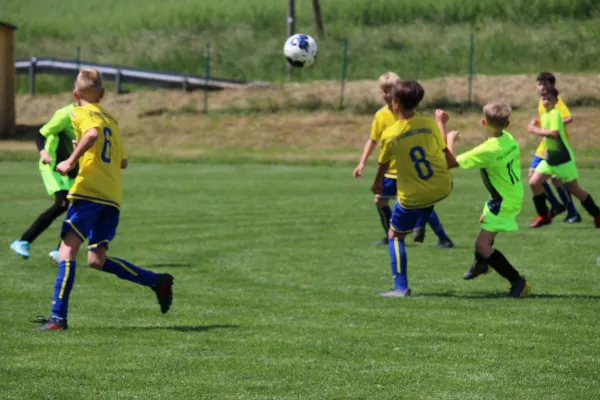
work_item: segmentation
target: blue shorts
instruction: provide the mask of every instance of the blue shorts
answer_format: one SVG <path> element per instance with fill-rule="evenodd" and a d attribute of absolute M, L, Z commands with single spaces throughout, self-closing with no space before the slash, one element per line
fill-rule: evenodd
<path fill-rule="evenodd" d="M 434 207 L 430 206 L 425 208 L 415 209 L 406 209 L 396 202 L 392 215 L 390 226 L 394 232 L 403 233 L 411 232 L 418 222 L 422 217 L 422 221 L 428 221 L 431 213 Z"/>
<path fill-rule="evenodd" d="M 120 213 L 118 209 L 112 206 L 97 203 L 83 200 L 75 200 L 69 207 L 62 227 L 61 238 L 69 231 L 73 231 L 82 241 L 88 240 L 88 250 L 94 250 L 101 246 L 105 246 L 108 250 L 108 243 L 115 237 Z"/>
<path fill-rule="evenodd" d="M 530 171 L 534 171 L 543 159 L 543 158 L 534 155 L 532 159 L 530 167 Z"/>
<path fill-rule="evenodd" d="M 384 177 L 382 180 L 382 192 L 374 196 L 377 198 L 381 198 L 386 199 L 394 198 L 397 196 L 397 192 L 396 179 L 392 178 Z"/>

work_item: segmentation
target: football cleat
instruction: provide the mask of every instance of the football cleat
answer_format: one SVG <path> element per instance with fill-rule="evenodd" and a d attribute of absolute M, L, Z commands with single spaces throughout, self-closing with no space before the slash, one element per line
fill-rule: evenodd
<path fill-rule="evenodd" d="M 52 250 L 48 255 L 53 262 L 57 264 L 59 263 L 59 254 L 58 250 Z"/>
<path fill-rule="evenodd" d="M 151 289 L 156 293 L 157 300 L 160 305 L 161 312 L 164 314 L 168 311 L 172 303 L 173 295 L 172 287 L 174 278 L 169 274 L 158 274 L 158 280 L 156 286 Z"/>
<path fill-rule="evenodd" d="M 425 228 L 414 228 L 413 231 L 413 238 L 414 242 L 419 243 L 423 243 L 425 239 L 425 232 L 426 234 Z"/>
<path fill-rule="evenodd" d="M 29 242 L 16 239 L 11 245 L 11 249 L 18 255 L 24 258 L 24 259 L 28 259 L 30 257 L 29 250 L 30 245 Z"/>
<path fill-rule="evenodd" d="M 511 287 L 506 297 L 518 298 L 527 296 L 531 292 L 531 287 L 530 282 L 521 277 L 519 279 L 511 283 Z"/>
<path fill-rule="evenodd" d="M 466 280 L 470 280 L 474 279 L 480 275 L 489 273 L 491 271 L 491 267 L 484 262 L 479 262 L 475 259 L 474 258 L 472 265 L 468 271 L 463 275 L 463 279 Z"/>
<path fill-rule="evenodd" d="M 550 211 L 550 218 L 553 218 L 558 215 L 567 211 L 566 207 L 564 205 L 560 204 L 560 205 L 551 208 Z"/>
<path fill-rule="evenodd" d="M 538 216 L 529 226 L 531 228 L 538 228 L 547 225 L 551 224 L 552 221 L 550 216 L 549 215 L 545 217 Z"/>
<path fill-rule="evenodd" d="M 581 217 L 577 212 L 577 214 L 570 216 L 569 214 L 563 221 L 563 223 L 578 223 L 582 221 Z"/>
<path fill-rule="evenodd" d="M 59 318 L 52 316 L 50 318 L 40 317 L 39 316 L 29 321 L 36 323 L 41 323 L 42 325 L 38 327 L 33 329 L 37 331 L 58 330 L 67 330 L 68 328 L 67 320 L 65 319 Z"/>
<path fill-rule="evenodd" d="M 453 248 L 454 246 L 453 242 L 448 238 L 449 239 L 440 239 L 438 244 L 437 247 L 442 249 Z"/>

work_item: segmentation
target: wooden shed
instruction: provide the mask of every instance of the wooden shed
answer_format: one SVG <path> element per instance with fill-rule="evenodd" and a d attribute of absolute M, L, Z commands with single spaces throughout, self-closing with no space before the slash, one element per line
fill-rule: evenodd
<path fill-rule="evenodd" d="M 16 27 L 8 23 L 0 22 L 0 137 L 9 137 L 15 135 L 15 105 L 16 83 L 15 60 L 15 33 Z"/>

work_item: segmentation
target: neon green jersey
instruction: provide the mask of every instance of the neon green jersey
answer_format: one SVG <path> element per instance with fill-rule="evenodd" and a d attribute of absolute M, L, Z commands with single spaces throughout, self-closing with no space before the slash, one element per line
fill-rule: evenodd
<path fill-rule="evenodd" d="M 544 113 L 541 117 L 541 128 L 549 130 L 558 131 L 559 135 L 555 138 L 545 136 L 543 139 L 546 149 L 547 154 L 546 159 L 549 165 L 556 166 L 570 161 L 574 161 L 574 154 L 568 143 L 562 118 L 560 111 L 556 108 L 554 108 L 549 111 Z"/>
<path fill-rule="evenodd" d="M 73 146 L 72 141 L 75 140 L 75 132 L 72 126 L 70 118 L 70 114 L 75 105 L 71 104 L 56 111 L 53 115 L 49 122 L 40 128 L 40 134 L 45 137 L 46 141 L 43 149 L 49 154 L 53 162 L 49 165 L 43 165 L 40 159 L 40 170 L 45 171 L 49 168 L 53 170 L 56 164 L 67 159 L 73 153 Z"/>
<path fill-rule="evenodd" d="M 502 136 L 490 138 L 478 146 L 458 156 L 457 161 L 460 167 L 465 169 L 480 168 L 482 179 L 491 197 L 486 204 L 493 214 L 505 213 L 514 214 L 520 212 L 524 194 L 524 189 L 521 181 L 520 152 L 519 144 L 509 132 L 503 131 Z"/>

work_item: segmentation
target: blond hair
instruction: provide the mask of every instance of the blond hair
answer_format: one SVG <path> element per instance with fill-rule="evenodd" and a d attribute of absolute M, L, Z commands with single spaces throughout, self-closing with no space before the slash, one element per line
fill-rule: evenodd
<path fill-rule="evenodd" d="M 103 87 L 103 81 L 102 76 L 99 70 L 91 68 L 85 68 L 80 70 L 75 82 L 75 87 L 79 93 L 82 93 L 90 91 L 93 92 L 99 92 Z"/>
<path fill-rule="evenodd" d="M 379 77 L 378 82 L 379 88 L 383 91 L 388 91 L 390 90 L 397 84 L 401 81 L 401 79 L 396 73 L 392 72 L 386 72 Z"/>
<path fill-rule="evenodd" d="M 511 108 L 508 104 L 497 102 L 499 103 L 490 103 L 486 104 L 483 108 L 484 115 L 487 123 L 491 128 L 502 129 L 506 128 L 508 125 L 511 112 Z"/>

